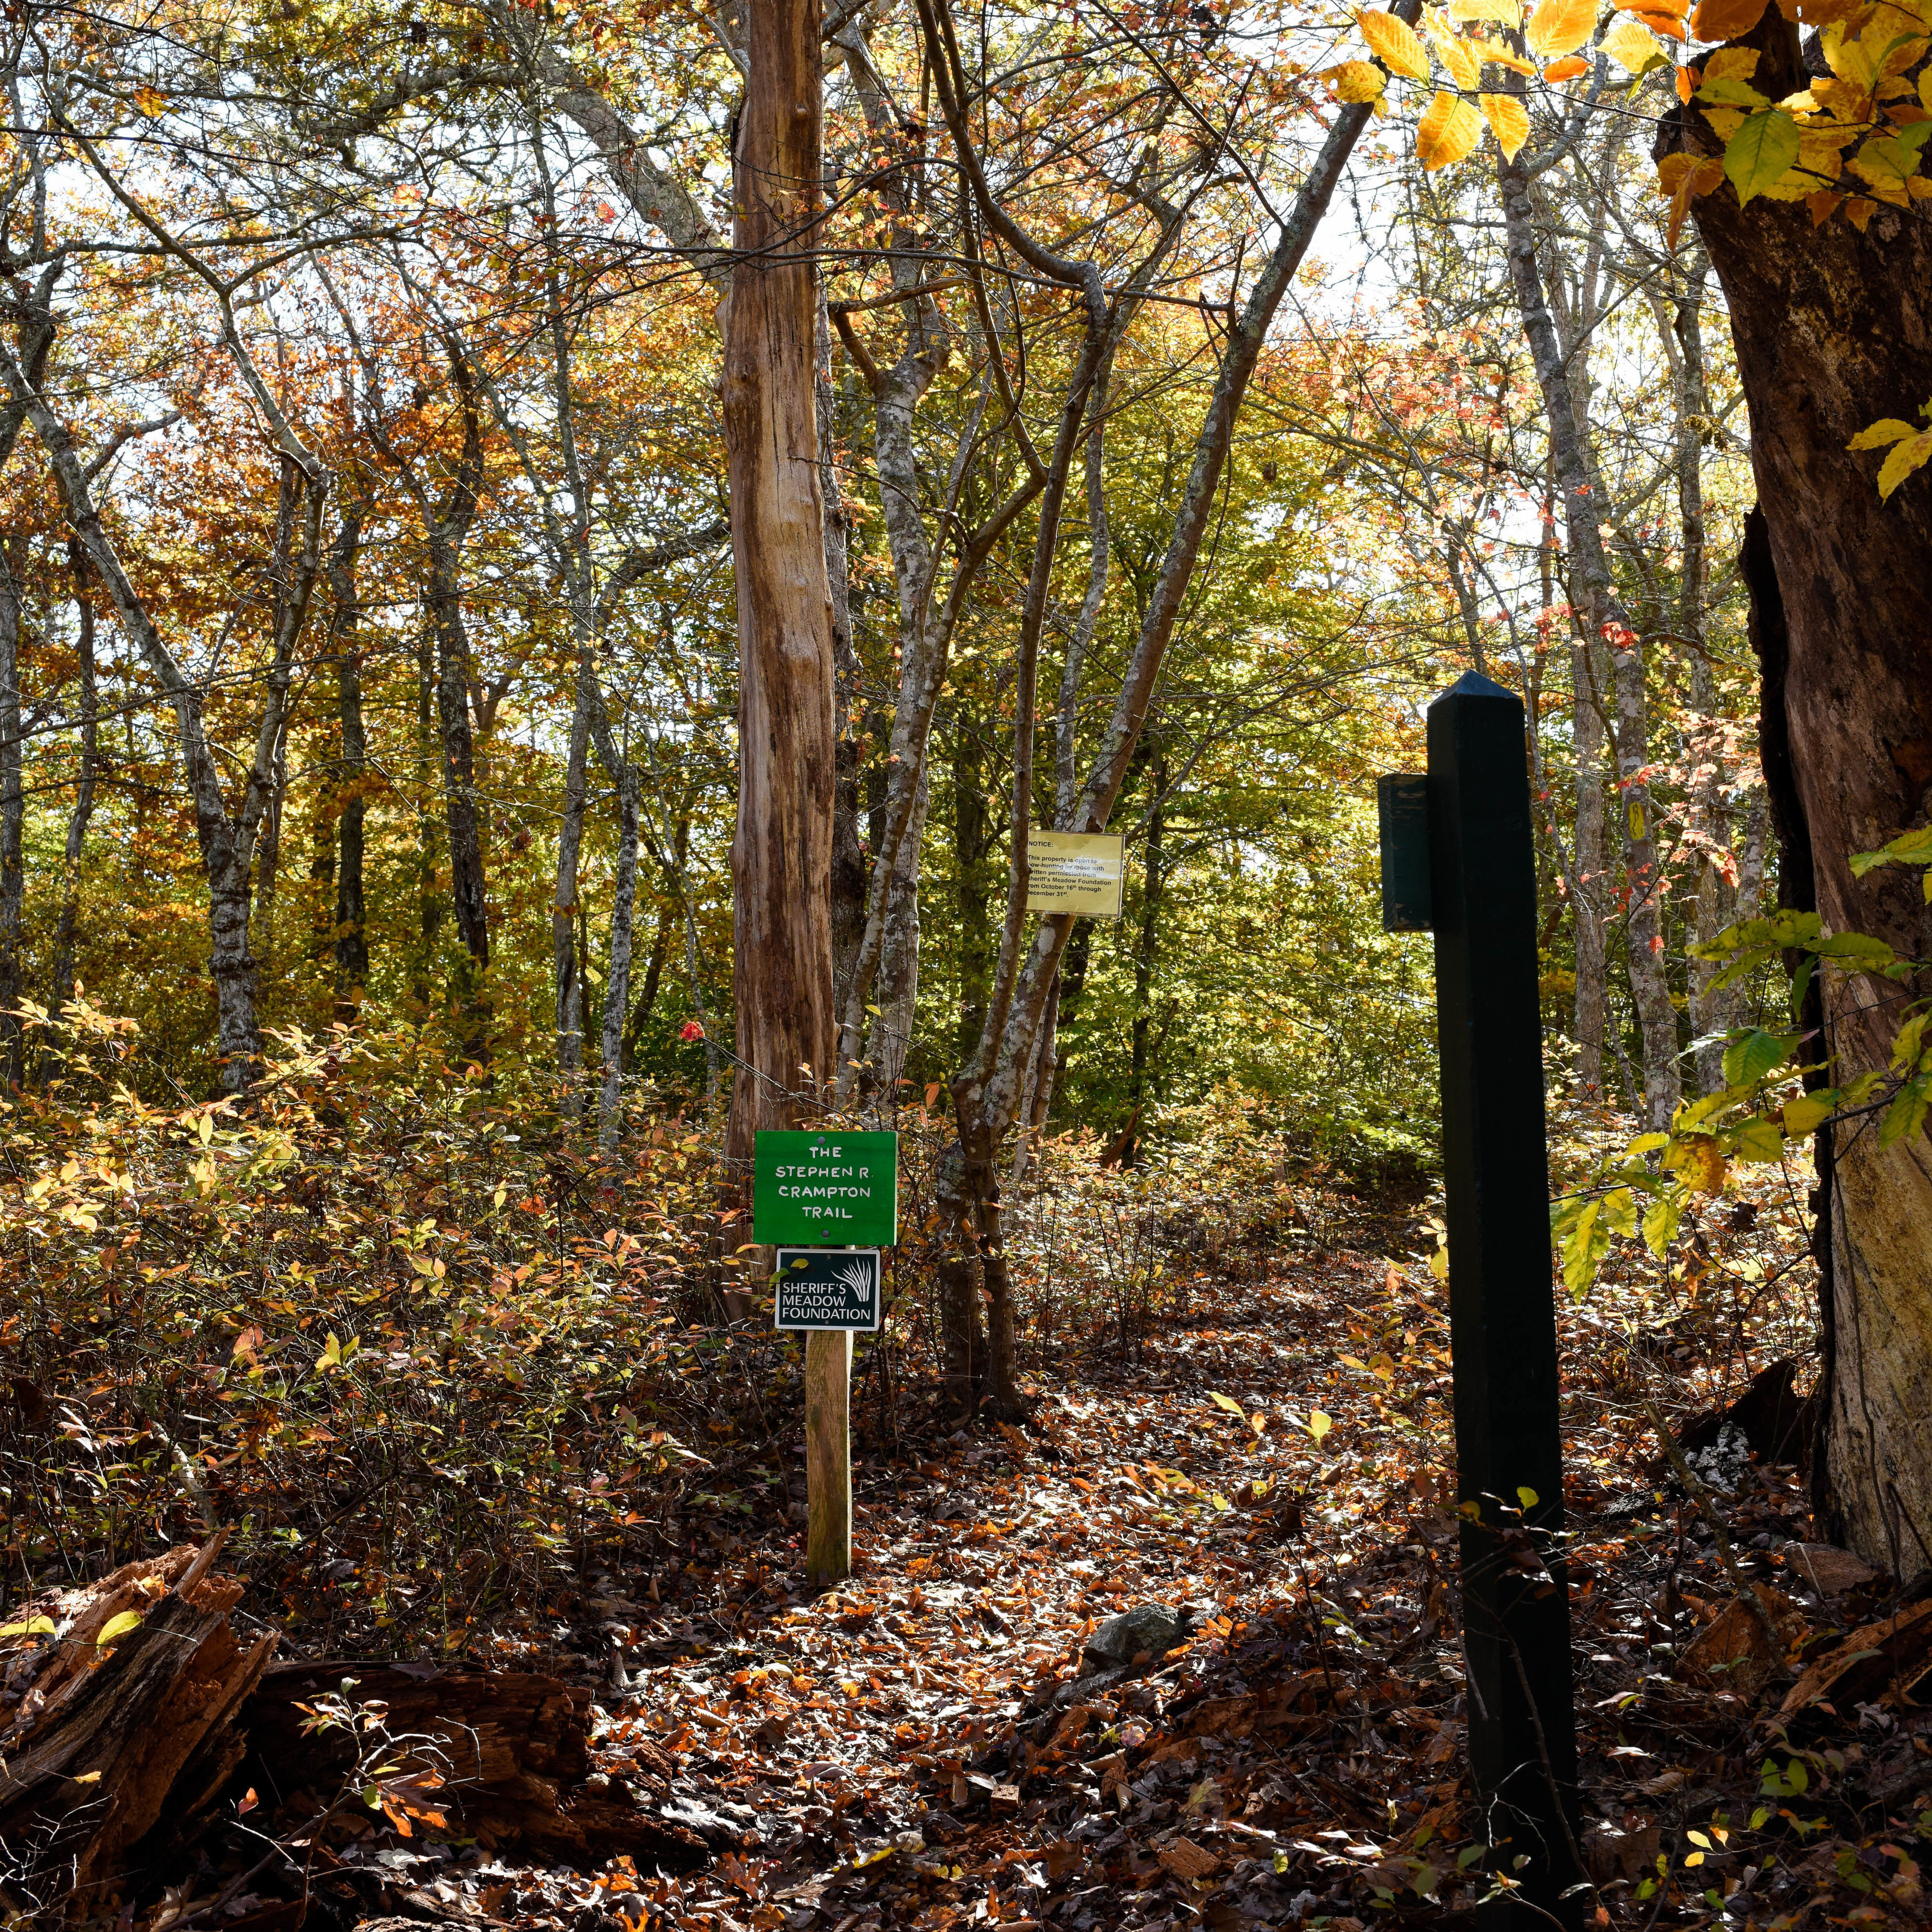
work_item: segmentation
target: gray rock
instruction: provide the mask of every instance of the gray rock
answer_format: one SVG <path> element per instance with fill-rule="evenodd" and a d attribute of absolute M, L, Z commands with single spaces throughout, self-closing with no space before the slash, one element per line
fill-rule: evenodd
<path fill-rule="evenodd" d="M 1089 1676 L 1108 1670 L 1158 1661 L 1165 1653 L 1184 1641 L 1195 1626 L 1196 1613 L 1190 1608 L 1145 1604 L 1102 1622 L 1088 1638 L 1082 1658 L 1081 1676 Z"/>

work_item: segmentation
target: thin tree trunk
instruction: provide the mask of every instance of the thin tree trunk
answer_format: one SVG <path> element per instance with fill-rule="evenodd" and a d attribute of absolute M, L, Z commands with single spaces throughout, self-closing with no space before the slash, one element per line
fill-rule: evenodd
<path fill-rule="evenodd" d="M 1149 772 L 1154 794 L 1144 853 L 1144 874 L 1141 920 L 1135 952 L 1135 995 L 1131 1034 L 1128 1094 L 1130 1140 L 1122 1154 L 1122 1166 L 1130 1164 L 1139 1140 L 1139 1124 L 1144 1120 L 1150 1066 L 1148 1048 L 1152 1027 L 1152 989 L 1165 889 L 1165 797 L 1168 776 L 1165 746 L 1157 740 Z"/>
<path fill-rule="evenodd" d="M 745 1174 L 759 1128 L 792 1126 L 836 1070 L 830 887 L 836 764 L 833 622 L 825 553 L 816 404 L 816 284 L 808 255 L 822 178 L 820 9 L 816 0 L 747 0 L 748 77 L 734 158 L 736 258 L 725 327 L 723 411 L 728 460 L 740 656 L 739 805 L 734 847 L 735 1015 L 738 1062 L 728 1140 L 728 1156 Z"/>
<path fill-rule="evenodd" d="M 673 830 L 672 868 L 668 869 L 662 902 L 640 993 L 625 1026 L 621 1050 L 623 1072 L 632 1074 L 644 1031 L 654 1010 L 674 926 L 677 923 L 691 821 L 688 815 L 680 816 Z"/>
<path fill-rule="evenodd" d="M 362 697 L 358 604 L 354 583 L 354 545 L 360 536 L 350 537 L 351 521 L 346 520 L 332 562 L 331 580 L 335 597 L 334 653 L 337 671 L 340 766 L 334 937 L 334 988 L 338 1020 L 346 1025 L 356 1020 L 364 997 L 369 967 L 364 875 L 368 760 Z"/>
<path fill-rule="evenodd" d="M 70 814 L 64 852 L 61 905 L 57 923 L 49 1001 L 50 1009 L 57 1017 L 74 995 L 81 868 L 88 826 L 94 808 L 98 754 L 98 695 L 94 652 L 94 614 L 88 590 L 88 568 L 85 550 L 77 538 L 70 538 L 68 548 L 76 613 L 76 660 L 80 704 L 80 751 L 74 806 Z"/>
<path fill-rule="evenodd" d="M 552 918 L 556 1050 L 564 1116 L 574 1120 L 581 1109 L 585 1002 L 574 935 L 580 892 L 580 858 L 587 798 L 594 645 L 587 634 L 580 642 L 574 706 L 566 770 L 563 812 L 560 829 L 556 880 Z"/>
<path fill-rule="evenodd" d="M 225 310 L 226 336 L 232 355 L 277 434 L 282 454 L 272 607 L 273 648 L 264 703 L 239 808 L 230 815 L 218 764 L 206 736 L 201 692 L 188 681 L 133 585 L 94 504 L 91 480 L 67 430 L 12 352 L 0 347 L 0 373 L 46 451 L 74 531 L 110 595 L 118 620 L 172 702 L 210 898 L 211 965 L 216 990 L 221 1084 L 230 1093 L 243 1090 L 254 1076 L 261 1053 L 249 932 L 251 862 L 284 739 L 294 654 L 321 564 L 321 520 L 332 478 L 298 441 L 256 373 Z"/>
<path fill-rule="evenodd" d="M 618 787 L 620 820 L 610 950 L 602 1023 L 602 1076 L 598 1128 L 600 1150 L 608 1160 L 616 1157 L 622 1124 L 622 1039 L 628 1007 L 640 837 L 638 788 L 634 761 L 628 760 Z"/>
<path fill-rule="evenodd" d="M 1546 296 L 1538 254 L 1528 157 L 1498 162 L 1511 278 L 1547 421 L 1554 473 L 1563 504 L 1571 579 L 1587 649 L 1600 639 L 1611 659 L 1620 822 L 1625 856 L 1630 972 L 1644 1044 L 1646 1100 L 1652 1126 L 1667 1126 L 1679 1096 L 1676 1020 L 1662 955 L 1661 888 L 1647 768 L 1647 734 L 1642 646 L 1617 594 L 1598 518 L 1605 510 L 1577 415 L 1572 382 Z"/>
<path fill-rule="evenodd" d="M 436 795 L 437 760 L 434 723 L 435 680 L 434 638 L 426 628 L 418 635 L 416 672 L 416 944 L 412 981 L 412 997 L 418 1025 L 427 1024 L 435 1003 L 435 967 L 444 908 L 439 885 L 436 847 L 430 800 Z"/>
<path fill-rule="evenodd" d="M 16 1090 L 23 1078 L 24 1034 L 19 1012 L 23 993 L 24 888 L 22 853 L 24 806 L 20 687 L 20 651 L 23 620 L 22 585 L 28 554 L 25 535 L 18 532 L 0 548 L 0 1079 Z"/>
<path fill-rule="evenodd" d="M 431 600 L 436 662 L 436 711 L 441 752 L 441 776 L 449 856 L 449 904 L 460 946 L 454 998 L 458 1051 L 478 1065 L 487 1065 L 489 1056 L 489 1000 L 486 984 L 490 950 L 481 817 L 476 788 L 474 738 L 469 700 L 469 652 L 454 557 L 443 543 L 432 542 Z"/>

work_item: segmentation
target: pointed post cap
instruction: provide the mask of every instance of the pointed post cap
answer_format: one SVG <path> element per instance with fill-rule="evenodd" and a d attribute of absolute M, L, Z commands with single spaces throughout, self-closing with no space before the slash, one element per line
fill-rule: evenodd
<path fill-rule="evenodd" d="M 1448 699 L 1467 697 L 1505 699 L 1514 703 L 1521 703 L 1516 694 L 1480 673 L 1472 670 L 1466 673 L 1432 701 L 1430 708 Z"/>

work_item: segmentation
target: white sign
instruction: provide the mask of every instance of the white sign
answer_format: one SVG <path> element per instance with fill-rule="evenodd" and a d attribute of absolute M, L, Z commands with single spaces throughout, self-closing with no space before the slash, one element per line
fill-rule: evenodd
<path fill-rule="evenodd" d="M 1028 841 L 1028 882 L 1027 910 L 1047 913 L 1070 913 L 1099 918 L 1118 918 L 1120 913 L 1124 866 L 1124 838 L 1119 835 L 1073 833 L 1035 830 L 1029 832 Z"/>

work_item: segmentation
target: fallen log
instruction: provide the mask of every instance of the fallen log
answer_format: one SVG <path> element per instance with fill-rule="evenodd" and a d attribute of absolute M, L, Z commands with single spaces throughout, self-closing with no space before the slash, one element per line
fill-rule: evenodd
<path fill-rule="evenodd" d="M 44 1593 L 25 1604 L 0 1630 L 0 1846 L 6 1862 L 0 1886 L 31 1917 L 92 1904 L 121 1876 L 129 1853 L 167 1811 L 178 1820 L 205 1814 L 239 1762 L 244 1746 L 234 1721 L 268 1663 L 275 1640 L 242 1642 L 230 1627 L 227 1614 L 243 1592 L 239 1582 L 208 1574 L 219 1540 L 200 1551 L 190 1546 L 124 1567 L 91 1586 Z"/>
<path fill-rule="evenodd" d="M 356 1734 L 337 1726 L 315 1728 L 310 1714 L 323 1699 L 340 1697 L 348 1707 L 380 1714 L 380 1731 L 395 1748 L 386 1754 L 403 1771 L 436 1773 L 436 1803 L 460 1815 L 464 1834 L 493 1851 L 514 1845 L 534 1856 L 592 1869 L 616 1853 L 628 1853 L 642 1870 L 690 1870 L 707 1862 L 710 1853 L 700 1836 L 620 1797 L 580 1790 L 591 1772 L 589 1740 L 591 1691 L 540 1674 L 404 1664 L 381 1666 L 338 1660 L 275 1664 L 264 1673 L 242 1715 L 250 1744 L 242 1776 L 268 1800 L 329 1804 L 356 1763 Z"/>
<path fill-rule="evenodd" d="M 699 1833 L 634 1802 L 622 1778 L 590 1780 L 590 1692 L 538 1673 L 350 1660 L 271 1664 L 275 1637 L 238 1638 L 229 1620 L 244 1586 L 212 1571 L 220 1538 L 124 1566 L 94 1584 L 37 1595 L 0 1624 L 0 1910 L 39 1924 L 99 1914 L 116 1892 L 127 1901 L 176 1871 L 219 1820 L 223 1800 L 257 1793 L 249 1827 L 275 1837 L 280 1813 L 308 1834 L 321 1814 L 368 1820 L 358 1792 L 379 1761 L 397 1814 L 436 1820 L 494 1850 L 514 1846 L 535 1858 L 594 1869 L 616 1853 L 629 1853 L 640 1870 L 689 1870 L 711 1856 Z M 354 1714 L 355 1729 L 316 1719 L 329 1709 Z"/>

